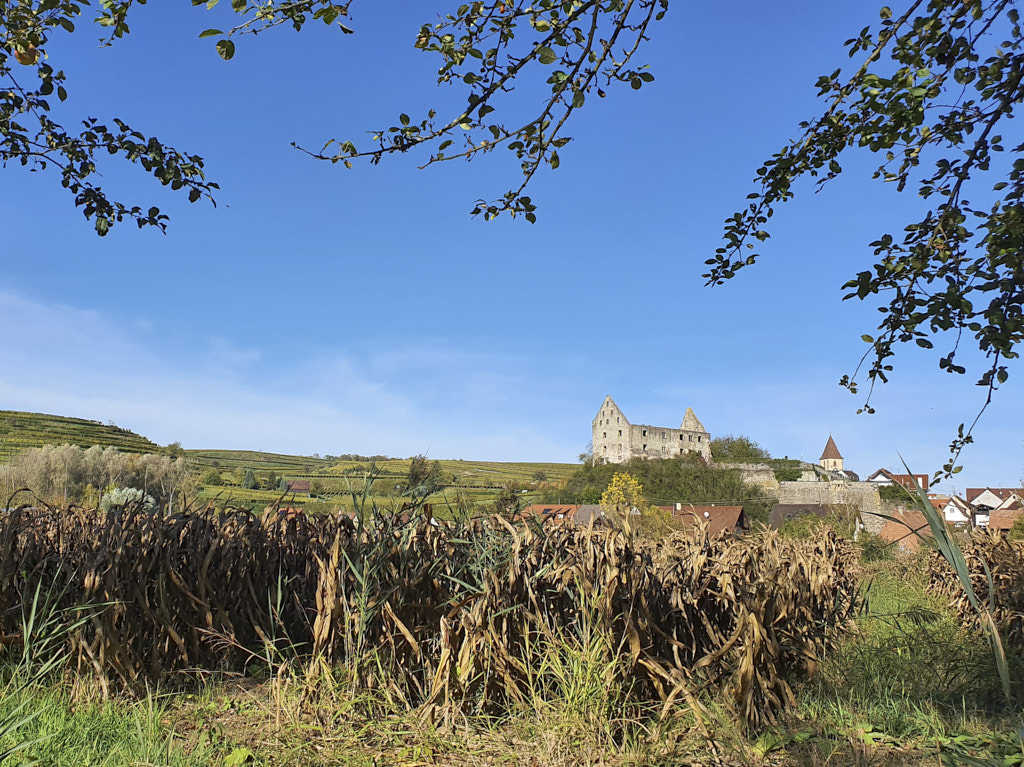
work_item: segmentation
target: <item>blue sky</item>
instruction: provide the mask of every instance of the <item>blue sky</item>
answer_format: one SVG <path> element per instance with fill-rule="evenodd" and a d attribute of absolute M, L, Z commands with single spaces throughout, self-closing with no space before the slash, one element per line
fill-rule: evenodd
<path fill-rule="evenodd" d="M 517 162 L 502 155 L 418 171 L 415 157 L 349 171 L 302 157 L 288 142 L 317 146 L 329 137 L 352 138 L 434 105 L 452 104 L 457 92 L 434 86 L 434 60 L 410 45 L 428 8 L 395 1 L 354 5 L 353 36 L 311 27 L 300 35 L 285 29 L 241 42 L 234 61 L 224 64 L 197 32 L 225 21 L 214 12 L 159 3 L 138 8 L 129 38 L 102 49 L 91 30 L 55 41 L 50 53 L 69 72 L 70 110 L 125 119 L 182 149 L 204 155 L 210 176 L 220 183 L 219 207 L 192 205 L 114 164 L 103 185 L 172 214 L 168 235 L 122 227 L 99 240 L 52 177 L 7 168 L 0 177 L 0 217 L 6 223 L 0 261 L 0 321 L 8 331 L 0 353 L 0 406 L 116 421 L 163 443 L 179 439 L 185 446 L 519 460 L 573 460 L 589 441 L 589 422 L 605 394 L 612 394 L 632 421 L 675 425 L 690 405 L 713 434 L 747 433 L 777 455 L 816 459 L 831 432 L 852 469 L 866 473 L 906 457 L 916 472 L 937 469 L 958 423 L 973 418 L 983 395 L 970 378 L 939 374 L 936 355 L 903 350 L 893 382 L 877 392 L 875 416 L 855 415 L 859 401 L 835 384 L 855 364 L 877 315 L 871 305 L 841 301 L 841 283 L 871 262 L 867 242 L 911 219 L 921 203 L 870 180 L 868 157 L 846 163 L 850 175 L 815 196 L 809 188 L 777 215 L 763 262 L 723 288 L 707 289 L 699 276 L 720 238 L 722 220 L 743 203 L 755 168 L 815 110 L 813 81 L 847 61 L 841 42 L 876 17 L 872 3 L 674 4 L 643 56 L 657 80 L 636 93 L 626 87 L 589 102 L 572 127 L 560 169 L 537 178 L 531 194 L 540 207 L 538 223 L 477 221 L 467 215 L 475 198 L 498 196 L 518 177 Z M 1016 484 L 1024 474 L 1024 406 L 1014 377 L 987 412 L 955 486 Z"/>

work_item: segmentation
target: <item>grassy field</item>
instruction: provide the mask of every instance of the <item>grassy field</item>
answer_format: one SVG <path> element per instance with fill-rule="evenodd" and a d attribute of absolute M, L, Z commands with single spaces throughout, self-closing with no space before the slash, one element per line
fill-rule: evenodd
<path fill-rule="evenodd" d="M 124 451 L 136 453 L 161 452 L 162 448 L 148 439 L 128 430 L 94 421 L 46 414 L 11 411 L 0 411 L 0 462 L 5 462 L 18 452 L 27 448 L 54 445 L 68 444 L 84 447 L 96 445 L 114 447 Z"/>
<path fill-rule="evenodd" d="M 984 640 L 960 627 L 948 609 L 925 592 L 919 566 L 887 562 L 867 565 L 862 582 L 868 604 L 857 620 L 858 628 L 796 691 L 797 705 L 782 723 L 756 732 L 745 731 L 712 699 L 705 699 L 702 714 L 681 702 L 661 720 L 623 720 L 609 710 L 603 678 L 580 657 L 561 658 L 562 672 L 572 681 L 557 698 L 527 700 L 509 715 L 469 717 L 443 727 L 391 705 L 383 694 L 349 693 L 346 679 L 321 669 L 271 665 L 245 679 L 213 679 L 200 689 L 177 694 L 152 691 L 140 700 L 101 700 L 77 677 L 3 696 L 0 721 L 36 714 L 26 726 L 0 739 L 0 747 L 30 740 L 24 755 L 47 765 L 248 765 L 252 767 L 486 765 L 549 767 L 708 764 L 758 767 L 800 765 L 966 765 L 1024 765 L 1020 734 L 1021 713 L 1002 704 L 990 654 Z"/>

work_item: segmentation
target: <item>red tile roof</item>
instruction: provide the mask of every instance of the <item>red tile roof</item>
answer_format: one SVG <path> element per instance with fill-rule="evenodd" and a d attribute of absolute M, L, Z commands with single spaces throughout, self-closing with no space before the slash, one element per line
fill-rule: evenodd
<path fill-rule="evenodd" d="M 702 521 L 707 521 L 709 528 L 709 533 L 713 535 L 723 531 L 734 532 L 739 528 L 745 527 L 746 520 L 744 519 L 742 506 L 715 506 L 683 504 L 682 508 L 678 510 L 673 507 L 661 507 L 671 511 L 675 520 L 688 527 L 692 527 Z"/>
<path fill-rule="evenodd" d="M 1004 501 L 1012 494 L 1017 493 L 1019 494 L 1023 492 L 1022 488 L 992 488 L 967 488 L 966 493 L 966 499 L 969 503 L 973 503 L 976 498 L 983 494 L 986 490 L 991 492 Z"/>
<path fill-rule="evenodd" d="M 831 435 L 830 435 L 827 442 L 820 459 L 842 459 L 842 457 Z"/>
<path fill-rule="evenodd" d="M 1010 508 L 993 511 L 990 516 L 988 526 L 990 530 L 1007 531 L 1012 528 L 1013 524 L 1024 515 L 1024 508 L 1019 507 L 1015 508 Z"/>
<path fill-rule="evenodd" d="M 927 491 L 929 486 L 929 475 L 925 474 L 896 474 L 886 469 L 880 469 L 869 477 L 869 481 L 878 474 L 882 474 L 891 481 L 901 485 L 911 491 L 916 491 L 919 486 L 922 490 Z"/>
<path fill-rule="evenodd" d="M 517 516 L 517 519 L 524 519 L 532 517 L 540 517 L 544 519 L 571 519 L 575 514 L 578 509 L 578 505 L 564 504 L 535 504 L 524 507 Z"/>
<path fill-rule="evenodd" d="M 900 516 L 901 521 L 887 521 L 878 535 L 887 543 L 893 543 L 899 548 L 905 551 L 912 552 L 917 551 L 920 546 L 919 534 L 926 537 L 932 537 L 931 528 L 923 513 L 915 511 L 907 511 Z"/>

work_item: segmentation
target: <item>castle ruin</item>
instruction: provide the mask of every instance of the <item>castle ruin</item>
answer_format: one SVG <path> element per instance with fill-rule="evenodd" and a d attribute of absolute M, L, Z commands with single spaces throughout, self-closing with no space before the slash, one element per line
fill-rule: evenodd
<path fill-rule="evenodd" d="M 634 458 L 672 458 L 691 452 L 699 453 L 706 461 L 711 462 L 711 436 L 690 408 L 686 409 L 680 428 L 661 427 L 642 424 L 631 424 L 611 397 L 607 395 L 592 423 L 592 441 L 593 455 L 596 460 L 612 463 L 622 463 Z"/>

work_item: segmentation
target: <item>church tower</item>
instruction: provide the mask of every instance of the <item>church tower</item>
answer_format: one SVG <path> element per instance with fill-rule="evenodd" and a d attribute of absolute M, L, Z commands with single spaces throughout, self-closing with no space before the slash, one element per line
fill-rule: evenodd
<path fill-rule="evenodd" d="M 825 469 L 831 471 L 843 471 L 843 459 L 831 435 L 830 435 L 820 458 L 821 466 Z"/>

